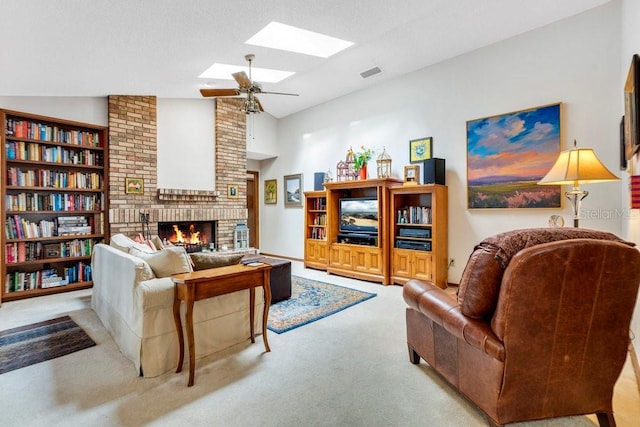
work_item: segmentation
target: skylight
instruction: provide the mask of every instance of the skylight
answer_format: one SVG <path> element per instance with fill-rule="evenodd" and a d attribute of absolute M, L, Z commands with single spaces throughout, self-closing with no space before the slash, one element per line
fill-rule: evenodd
<path fill-rule="evenodd" d="M 249 68 L 245 66 L 232 65 L 228 64 L 215 63 L 197 77 L 201 78 L 234 80 L 233 79 L 232 73 L 243 71 L 249 76 Z M 296 73 L 293 72 L 269 69 L 253 67 L 252 65 L 251 74 L 251 79 L 256 81 L 268 83 L 276 83 Z"/>
<path fill-rule="evenodd" d="M 248 44 L 283 50 L 326 58 L 353 45 L 354 43 L 314 32 L 272 21 L 261 30 L 244 43 Z"/>

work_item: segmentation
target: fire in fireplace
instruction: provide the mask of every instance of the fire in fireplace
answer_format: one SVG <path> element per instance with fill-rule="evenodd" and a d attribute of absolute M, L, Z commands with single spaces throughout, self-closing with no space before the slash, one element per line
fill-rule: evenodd
<path fill-rule="evenodd" d="M 191 221 L 189 222 L 160 222 L 158 225 L 158 234 L 161 239 L 175 245 L 183 246 L 189 252 L 196 252 L 208 247 L 215 247 L 216 239 L 216 231 L 217 225 L 215 221 Z"/>

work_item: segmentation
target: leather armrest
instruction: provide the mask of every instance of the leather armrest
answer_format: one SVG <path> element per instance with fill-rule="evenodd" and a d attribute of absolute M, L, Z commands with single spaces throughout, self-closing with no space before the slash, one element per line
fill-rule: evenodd
<path fill-rule="evenodd" d="M 479 349 L 499 360 L 504 362 L 504 346 L 491 329 L 490 324 L 484 320 L 470 318 L 462 314 L 454 296 L 448 294 L 431 282 L 412 279 L 403 286 L 403 297 L 408 305 L 413 309 L 420 312 L 430 319 L 443 327 L 451 334 L 463 340 L 470 345 Z"/>

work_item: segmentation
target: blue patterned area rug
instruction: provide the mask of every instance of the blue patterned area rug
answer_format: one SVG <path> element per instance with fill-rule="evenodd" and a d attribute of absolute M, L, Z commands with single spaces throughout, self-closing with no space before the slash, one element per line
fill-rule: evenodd
<path fill-rule="evenodd" d="M 267 329 L 279 334 L 299 327 L 331 315 L 359 303 L 375 297 L 376 293 L 369 293 L 353 289 L 331 284 L 303 278 L 296 276 L 292 276 L 292 295 L 290 299 L 273 304 L 270 308 Z"/>

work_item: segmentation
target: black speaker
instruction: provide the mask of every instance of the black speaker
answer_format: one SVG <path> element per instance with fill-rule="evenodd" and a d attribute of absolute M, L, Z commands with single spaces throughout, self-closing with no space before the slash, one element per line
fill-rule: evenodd
<path fill-rule="evenodd" d="M 445 159 L 439 158 L 433 158 L 423 161 L 423 180 L 422 184 L 438 184 L 445 185 L 446 180 L 445 165 Z"/>
<path fill-rule="evenodd" d="M 325 177 L 325 173 L 323 172 L 315 172 L 314 175 L 314 190 L 317 191 L 321 191 L 325 190 L 323 185 Z"/>

